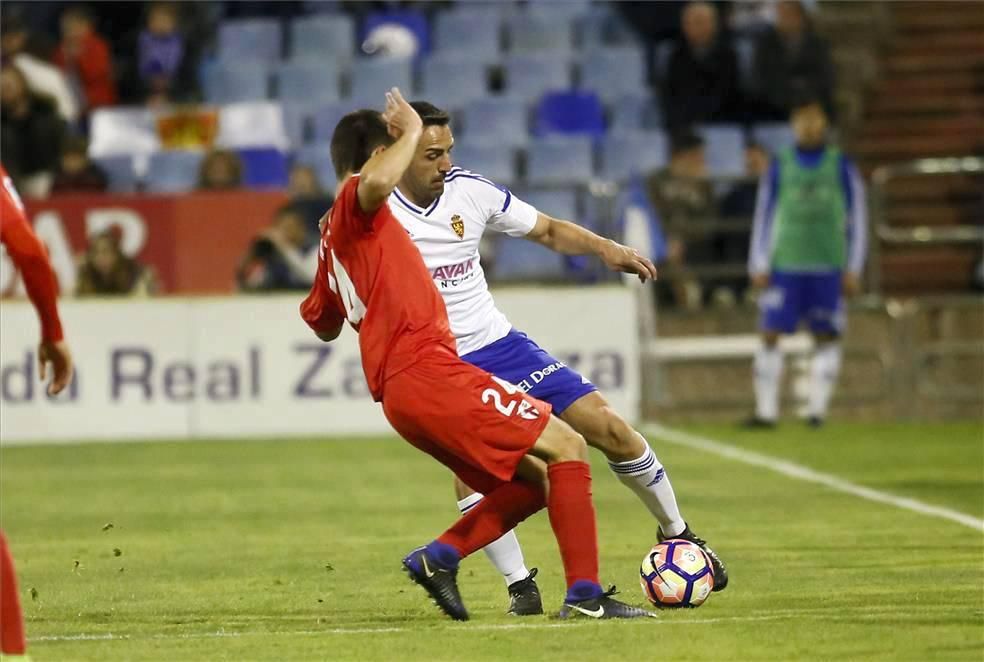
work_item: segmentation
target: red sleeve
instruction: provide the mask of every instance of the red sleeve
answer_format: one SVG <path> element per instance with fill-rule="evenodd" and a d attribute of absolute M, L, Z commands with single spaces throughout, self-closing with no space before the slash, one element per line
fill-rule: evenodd
<path fill-rule="evenodd" d="M 56 342 L 63 339 L 63 332 L 57 308 L 58 283 L 50 265 L 44 245 L 36 235 L 28 222 L 10 179 L 3 172 L 2 210 L 0 214 L 0 240 L 6 247 L 8 253 L 22 275 L 28 295 L 39 315 L 42 340 Z"/>
<path fill-rule="evenodd" d="M 350 230 L 360 230 L 364 232 L 372 232 L 378 223 L 384 219 L 385 215 L 379 213 L 383 206 L 371 212 L 362 211 L 358 197 L 358 185 L 360 180 L 359 176 L 351 176 L 337 196 L 332 210 L 337 210 L 336 217 L 343 226 Z"/>
<path fill-rule="evenodd" d="M 337 301 L 328 287 L 328 274 L 323 251 L 319 257 L 319 265 L 318 272 L 309 295 L 302 303 L 300 307 L 301 316 L 311 329 L 318 333 L 333 333 L 343 324 L 345 319 Z M 324 251 L 324 242 L 320 250 Z"/>

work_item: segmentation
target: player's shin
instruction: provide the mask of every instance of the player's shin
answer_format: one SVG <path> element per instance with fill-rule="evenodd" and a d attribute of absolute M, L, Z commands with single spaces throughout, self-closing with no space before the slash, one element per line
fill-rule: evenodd
<path fill-rule="evenodd" d="M 514 480 L 491 491 L 444 533 L 436 540 L 440 543 L 453 547 L 463 558 L 499 539 L 522 521 L 543 508 L 546 503 L 544 494 L 541 486 L 521 480 Z"/>
<path fill-rule="evenodd" d="M 511 585 L 528 577 L 530 573 L 525 564 L 524 556 L 515 531 L 512 530 L 482 548 L 489 560 L 504 578 L 507 586 Z M 483 499 L 483 495 L 476 492 L 458 501 L 458 507 L 463 515 L 475 507 Z"/>
<path fill-rule="evenodd" d="M 774 421 L 778 418 L 779 410 L 779 392 L 783 367 L 783 358 L 780 350 L 777 345 L 772 347 L 762 344 L 756 352 L 754 359 L 754 386 L 756 401 L 756 416 L 760 419 L 768 421 Z"/>
<path fill-rule="evenodd" d="M 827 342 L 818 346 L 813 357 L 810 370 L 811 378 L 808 402 L 808 414 L 811 418 L 824 419 L 827 413 L 830 399 L 840 370 L 842 354 L 840 342 Z"/>
<path fill-rule="evenodd" d="M 601 592 L 598 577 L 598 556 L 596 519 L 591 494 L 591 483 L 590 466 L 583 461 L 568 461 L 550 464 L 548 468 L 549 492 L 547 504 L 550 522 L 560 549 L 568 590 L 567 601 L 576 601 L 594 597 Z"/>
<path fill-rule="evenodd" d="M 625 462 L 609 463 L 611 469 L 619 480 L 636 494 L 658 521 L 664 536 L 673 537 L 684 531 L 686 524 L 680 513 L 673 488 L 663 467 L 647 442 L 644 454 L 637 459 Z"/>

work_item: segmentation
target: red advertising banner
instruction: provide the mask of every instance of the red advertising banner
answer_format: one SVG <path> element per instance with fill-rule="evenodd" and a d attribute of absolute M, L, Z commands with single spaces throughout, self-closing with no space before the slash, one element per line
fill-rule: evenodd
<path fill-rule="evenodd" d="M 63 195 L 44 200 L 25 200 L 29 218 L 47 247 L 63 294 L 70 295 L 75 291 L 77 260 L 86 250 L 89 237 L 115 226 L 120 233 L 123 252 L 155 270 L 163 294 L 231 293 L 235 287 L 235 272 L 239 261 L 254 237 L 272 222 L 276 210 L 288 201 L 281 192 L 236 191 L 199 193 L 180 195 Z M 23 287 L 5 251 L 0 256 L 0 295 L 7 296 L 23 292 Z"/>

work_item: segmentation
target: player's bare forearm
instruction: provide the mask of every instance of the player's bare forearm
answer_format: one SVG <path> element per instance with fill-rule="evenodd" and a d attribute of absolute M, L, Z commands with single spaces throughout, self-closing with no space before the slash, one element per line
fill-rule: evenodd
<path fill-rule="evenodd" d="M 592 254 L 600 256 L 605 247 L 610 241 L 586 229 L 571 222 L 552 218 L 540 214 L 535 227 L 526 237 L 556 252 L 568 255 L 583 255 Z"/>
<path fill-rule="evenodd" d="M 392 192 L 410 164 L 422 131 L 419 127 L 415 130 L 406 132 L 391 146 L 369 159 L 361 170 L 358 191 L 360 207 L 367 213 L 379 208 Z"/>
<path fill-rule="evenodd" d="M 364 212 L 372 212 L 379 208 L 392 192 L 410 164 L 423 131 L 423 124 L 416 112 L 404 99 L 396 87 L 386 94 L 387 105 L 383 116 L 390 134 L 396 141 L 393 145 L 377 153 L 369 159 L 361 169 L 359 185 L 357 190 L 360 206 Z"/>
<path fill-rule="evenodd" d="M 656 279 L 657 273 L 655 265 L 636 250 L 600 236 L 572 222 L 554 219 L 541 213 L 533 229 L 526 237 L 556 252 L 568 255 L 581 255 L 590 254 L 597 255 L 609 269 L 620 272 L 637 274 L 643 282 Z"/>

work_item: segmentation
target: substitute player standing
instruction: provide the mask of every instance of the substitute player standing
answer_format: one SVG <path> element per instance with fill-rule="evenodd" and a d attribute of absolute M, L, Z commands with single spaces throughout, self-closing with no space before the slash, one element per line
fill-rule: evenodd
<path fill-rule="evenodd" d="M 65 341 L 57 307 L 57 281 L 49 263 L 46 250 L 28 222 L 23 205 L 6 170 L 1 165 L 2 189 L 0 205 L 0 240 L 23 278 L 28 295 L 39 316 L 41 329 L 41 340 L 38 348 L 39 374 L 42 381 L 46 379 L 48 367 L 51 366 L 52 378 L 47 390 L 52 396 L 60 392 L 71 382 L 73 370 L 72 356 Z M 0 530 L 0 651 L 5 659 L 27 660 L 23 621 L 12 557 L 4 534 Z"/>
<path fill-rule="evenodd" d="M 584 440 L 550 412 L 550 405 L 525 395 L 520 390 L 459 359 L 443 303 L 411 239 L 391 214 L 386 200 L 410 163 L 423 131 L 421 119 L 395 88 L 387 96 L 387 112 L 360 110 L 341 119 L 330 142 L 333 164 L 340 177 L 336 201 L 323 225 L 318 276 L 300 310 L 303 318 L 323 341 L 337 338 L 345 319 L 357 330 L 365 375 L 371 392 L 394 428 L 410 443 L 447 466 L 466 483 L 488 494 L 484 500 L 434 541 L 406 555 L 402 563 L 412 579 L 426 589 L 444 612 L 459 621 L 469 618 L 455 581 L 460 560 L 506 533 L 519 522 L 546 506 L 561 552 L 568 589 L 561 617 L 583 614 L 595 618 L 634 618 L 652 614 L 612 599 L 599 585 L 596 526 Z"/>
<path fill-rule="evenodd" d="M 591 382 L 557 360 L 512 325 L 494 304 L 480 262 L 479 245 L 486 228 L 534 241 L 566 255 L 594 254 L 613 270 L 636 274 L 644 281 L 657 277 L 654 265 L 635 250 L 599 236 L 576 224 L 550 217 L 484 177 L 452 165 L 451 156 L 454 140 L 447 113 L 424 101 L 412 104 L 424 122 L 424 133 L 411 164 L 390 197 L 390 207 L 416 244 L 445 302 L 460 356 L 466 361 L 510 383 L 529 386 L 529 394 L 552 405 L 554 413 L 585 437 L 588 444 L 604 452 L 618 480 L 634 491 L 659 522 L 658 538 L 683 538 L 700 545 L 711 558 L 715 575 L 715 590 L 723 590 L 729 581 L 725 566 L 709 546 L 690 530 L 680 513 L 668 476 L 645 439 L 614 410 Z M 509 612 L 519 615 L 543 613 L 534 572 L 528 571 L 514 531 L 484 549 L 492 562 L 504 576 L 511 599 Z M 456 485 L 459 509 L 467 514 L 483 497 L 458 481 Z M 534 372 L 545 376 L 539 382 L 530 377 Z"/>
<path fill-rule="evenodd" d="M 783 360 L 778 344 L 779 335 L 794 333 L 801 322 L 807 322 L 816 344 L 811 364 L 807 422 L 814 427 L 822 426 L 841 363 L 841 337 L 845 325 L 844 296 L 858 293 L 867 245 L 867 216 L 863 181 L 855 166 L 837 147 L 827 144 L 828 118 L 818 98 L 806 95 L 793 108 L 791 118 L 797 146 L 780 152 L 760 182 L 749 255 L 749 272 L 753 285 L 764 290 L 760 298 L 762 343 L 754 356 L 755 415 L 745 422 L 747 427 L 774 428 L 779 414 L 779 397 Z"/>

